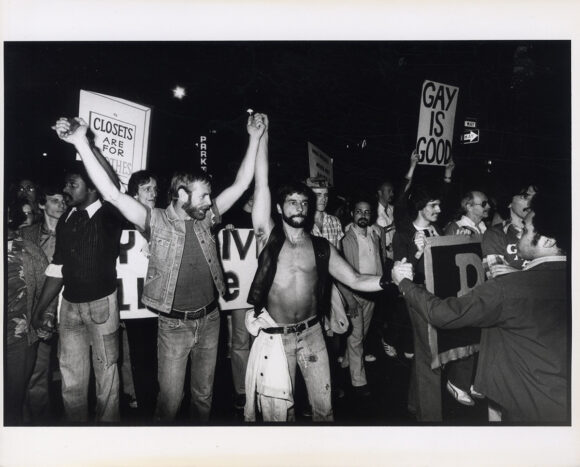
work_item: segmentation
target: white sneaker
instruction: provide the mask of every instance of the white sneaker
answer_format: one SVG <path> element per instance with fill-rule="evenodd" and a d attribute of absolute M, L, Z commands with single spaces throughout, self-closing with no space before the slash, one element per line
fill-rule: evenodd
<path fill-rule="evenodd" d="M 376 361 L 376 357 L 375 356 L 371 354 L 366 354 L 364 358 L 365 362 L 374 362 Z"/>
<path fill-rule="evenodd" d="M 448 391 L 454 398 L 458 402 L 463 405 L 469 406 L 473 406 L 475 403 L 468 393 L 462 390 L 454 385 L 448 380 L 446 387 Z"/>
<path fill-rule="evenodd" d="M 473 385 L 471 385 L 470 390 L 470 394 L 471 396 L 476 398 L 481 399 L 485 398 L 485 395 L 475 390 Z"/>
<path fill-rule="evenodd" d="M 397 350 L 392 346 L 388 344 L 383 341 L 383 346 L 385 353 L 388 357 L 393 358 L 397 357 Z"/>
<path fill-rule="evenodd" d="M 404 354 L 405 358 L 409 359 L 413 359 L 414 357 L 414 353 L 409 353 L 405 352 Z"/>

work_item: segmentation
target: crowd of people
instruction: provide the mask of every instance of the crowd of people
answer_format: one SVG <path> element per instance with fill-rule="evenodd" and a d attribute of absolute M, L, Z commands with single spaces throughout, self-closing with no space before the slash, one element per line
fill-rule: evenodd
<path fill-rule="evenodd" d="M 72 164 L 63 180 L 34 182 L 26 177 L 14 182 L 7 196 L 4 413 L 6 425 L 43 424 L 50 422 L 50 355 L 57 349 L 65 424 L 121 424 L 120 397 L 124 392 L 135 407 L 140 403 L 133 384 L 127 329 L 119 315 L 116 266 L 122 229 L 136 229 L 147 241 L 142 252 L 149 262 L 140 301 L 157 316 L 156 379 L 159 388 L 152 423 L 172 424 L 184 400 L 184 391 L 190 392 L 192 422 L 210 424 L 220 328 L 219 297 L 225 294 L 227 286 L 216 244 L 216 229 L 253 228 L 257 241 L 259 262 L 246 300 L 252 307 L 230 311 L 231 357 L 234 404 L 248 422 L 294 422 L 297 366 L 305 383 L 310 414 L 314 422 L 334 422 L 334 402 L 346 395 L 343 369 L 347 368 L 355 397 L 364 399 L 371 395 L 364 364 L 373 361 L 378 348 L 388 359 L 403 355 L 412 367 L 408 390 L 408 411 L 419 422 L 443 422 L 441 386 L 461 405 L 474 405 L 474 398 L 487 400 L 490 422 L 527 423 L 566 423 L 570 416 L 570 288 L 566 256 L 570 251 L 569 199 L 554 195 L 550 188 L 516 177 L 501 193 L 488 193 L 475 185 L 457 197 L 453 160 L 444 168 L 442 180 L 413 180 L 420 157 L 414 152 L 401 184 L 385 179 L 373 192 L 363 188 L 343 203 L 333 215 L 327 212 L 330 186 L 323 176 L 300 181 L 288 180 L 271 192 L 268 157 L 269 119 L 258 112 L 247 119 L 248 146 L 233 182 L 215 196 L 207 173 L 175 172 L 168 186 L 168 204 L 159 208 L 157 175 L 146 170 L 133 173 L 125 192 L 109 164 L 87 137 L 88 125 L 81 119 L 60 118 L 54 127 L 58 138 L 73 146 L 83 161 Z M 433 236 L 469 236 L 481 241 L 481 265 L 487 280 L 457 296 L 438 298 L 427 290 L 425 253 Z M 434 369 L 430 329 L 481 328 L 477 342 L 458 351 Z M 88 407 L 92 367 L 96 408 Z M 241 199 L 244 208 L 228 212 Z M 374 349 L 366 343 L 373 339 L 380 343 Z"/>

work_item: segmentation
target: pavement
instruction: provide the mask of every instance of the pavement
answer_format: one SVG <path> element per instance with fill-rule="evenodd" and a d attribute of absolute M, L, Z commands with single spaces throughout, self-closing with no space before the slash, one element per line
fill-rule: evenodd
<path fill-rule="evenodd" d="M 363 397 L 356 395 L 349 381 L 348 368 L 340 370 L 339 380 L 343 380 L 344 398 L 333 397 L 333 406 L 336 426 L 411 426 L 432 425 L 417 422 L 413 414 L 409 412 L 407 405 L 407 394 L 412 361 L 402 355 L 392 358 L 385 355 L 380 346 L 376 344 L 374 353 L 377 358 L 375 362 L 365 362 L 370 397 Z M 138 407 L 130 408 L 128 396 L 121 397 L 121 426 L 151 426 L 157 390 L 156 375 L 156 319 L 138 319 L 127 321 Z M 221 426 L 234 426 L 247 425 L 243 420 L 243 410 L 235 410 L 230 357 L 227 350 L 227 326 L 224 312 L 222 314 L 222 325 L 214 385 L 214 394 L 211 418 L 208 425 Z M 442 391 L 443 421 L 436 425 L 463 426 L 487 426 L 487 401 L 475 399 L 475 406 L 467 407 L 456 402 L 443 387 Z M 51 419 L 45 425 L 67 425 L 63 421 L 62 401 L 60 395 L 60 378 L 56 368 L 51 386 L 51 394 L 53 401 Z M 307 406 L 305 386 L 298 377 L 295 397 L 296 405 L 296 426 L 313 425 L 311 417 L 304 415 Z M 189 395 L 186 389 L 182 406 L 174 425 L 183 426 L 195 425 L 187 413 Z M 94 388 L 89 397 L 94 403 Z"/>

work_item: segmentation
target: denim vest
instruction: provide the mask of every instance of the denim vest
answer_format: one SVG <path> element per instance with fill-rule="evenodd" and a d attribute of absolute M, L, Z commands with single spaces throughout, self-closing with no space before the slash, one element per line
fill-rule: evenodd
<path fill-rule="evenodd" d="M 186 233 L 185 222 L 179 218 L 174 209 L 172 203 L 165 210 L 157 208 L 151 210 L 149 226 L 150 230 L 150 239 L 149 243 L 150 255 L 147 274 L 145 280 L 142 301 L 145 305 L 158 311 L 170 312 L 172 307 L 178 275 L 182 258 Z M 213 223 L 212 213 L 219 219 L 219 214 L 212 206 L 212 212 L 208 212 L 205 219 L 198 221 L 194 221 L 194 230 L 212 275 L 214 283 L 220 295 L 224 295 L 225 289 L 223 274 L 217 252 L 215 239 L 211 231 Z M 194 282 L 190 286 L 195 287 Z"/>

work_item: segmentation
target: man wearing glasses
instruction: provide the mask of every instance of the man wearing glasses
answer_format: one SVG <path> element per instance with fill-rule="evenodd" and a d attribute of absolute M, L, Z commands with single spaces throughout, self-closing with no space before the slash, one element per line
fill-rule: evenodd
<path fill-rule="evenodd" d="M 464 195 L 461 201 L 461 210 L 463 214 L 460 219 L 452 222 L 445 228 L 445 235 L 460 235 L 483 234 L 486 230 L 486 226 L 484 220 L 488 218 L 491 206 L 486 195 L 479 191 L 471 191 Z"/>

